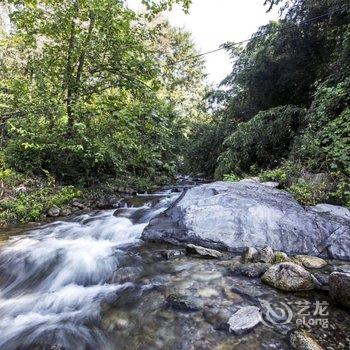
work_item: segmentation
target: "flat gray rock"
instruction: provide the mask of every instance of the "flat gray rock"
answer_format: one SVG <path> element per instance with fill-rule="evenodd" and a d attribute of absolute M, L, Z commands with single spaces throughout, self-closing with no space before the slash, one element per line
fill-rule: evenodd
<path fill-rule="evenodd" d="M 223 256 L 224 255 L 220 252 L 216 250 L 202 247 L 201 246 L 197 246 L 192 244 L 188 244 L 186 247 L 186 251 L 190 254 L 197 254 L 204 257 L 211 258 L 219 258 Z"/>
<path fill-rule="evenodd" d="M 350 212 L 347 208 L 333 205 L 327 204 L 318 204 L 313 207 L 311 207 L 311 210 L 315 211 L 315 212 L 332 214 L 333 215 L 346 220 L 350 220 Z"/>
<path fill-rule="evenodd" d="M 143 239 L 153 241 L 168 242 L 177 244 L 190 243 L 215 249 L 220 248 L 241 252 L 247 247 L 263 248 L 269 246 L 275 250 L 282 251 L 288 254 L 302 254 L 346 260 L 350 260 L 350 211 L 344 208 L 327 205 L 306 208 L 302 207 L 289 193 L 251 181 L 242 182 L 216 182 L 195 187 L 190 189 L 185 193 L 166 211 L 151 221 L 149 225 L 143 232 Z"/>
<path fill-rule="evenodd" d="M 280 184 L 277 182 L 262 182 L 261 184 L 265 186 L 267 186 L 273 188 L 278 188 Z"/>
<path fill-rule="evenodd" d="M 232 333 L 237 334 L 242 334 L 246 333 L 252 329 L 261 322 L 261 317 L 260 308 L 253 306 L 248 306 L 242 308 L 232 315 L 228 321 L 229 329 Z"/>

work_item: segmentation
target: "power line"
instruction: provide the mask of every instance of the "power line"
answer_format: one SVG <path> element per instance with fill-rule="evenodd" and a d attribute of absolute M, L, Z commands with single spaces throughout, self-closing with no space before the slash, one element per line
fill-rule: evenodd
<path fill-rule="evenodd" d="M 335 13 L 345 10 L 349 9 L 349 5 L 345 5 L 341 7 L 329 12 L 319 16 L 314 17 L 310 19 L 303 21 L 299 22 L 301 23 L 291 25 L 283 28 L 277 29 L 271 33 L 275 33 L 290 29 L 296 27 L 296 26 L 306 24 L 316 20 L 330 16 Z M 186 57 L 184 59 L 173 62 L 169 64 L 168 65 L 168 66 L 175 65 L 178 63 L 184 62 L 193 59 L 201 57 L 227 49 L 227 47 L 221 46 L 219 48 L 209 51 Z M 230 43 L 230 46 L 240 45 L 250 41 L 256 38 L 257 36 L 256 37 L 247 39 L 237 42 Z"/>

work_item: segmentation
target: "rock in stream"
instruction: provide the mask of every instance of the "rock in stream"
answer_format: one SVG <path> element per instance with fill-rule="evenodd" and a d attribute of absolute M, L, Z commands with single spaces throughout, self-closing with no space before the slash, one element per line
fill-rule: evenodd
<path fill-rule="evenodd" d="M 345 208 L 327 205 L 303 208 L 289 193 L 254 182 L 216 182 L 195 187 L 190 189 L 170 208 L 151 221 L 149 225 L 144 231 L 142 236 L 144 240 L 173 243 L 190 243 L 215 249 L 222 248 L 229 250 L 242 252 L 246 247 L 270 247 L 274 250 L 282 251 L 288 254 L 298 254 L 320 256 L 346 260 L 350 260 L 350 212 Z"/>

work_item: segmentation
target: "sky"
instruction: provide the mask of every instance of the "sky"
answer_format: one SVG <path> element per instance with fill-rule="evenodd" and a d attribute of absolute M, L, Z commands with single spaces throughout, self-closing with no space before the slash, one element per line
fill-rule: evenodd
<path fill-rule="evenodd" d="M 174 26 L 182 27 L 191 32 L 194 41 L 199 51 L 204 52 L 215 49 L 225 42 L 238 42 L 249 38 L 262 25 L 266 24 L 271 20 L 278 20 L 278 8 L 266 14 L 266 9 L 263 5 L 264 0 L 193 0 L 189 13 L 187 15 L 182 11 L 180 7 L 176 7 L 169 13 L 164 14 Z M 205 56 L 208 83 L 217 85 L 230 73 L 232 66 L 228 54 L 224 50 Z M 134 9 L 139 8 L 139 0 L 128 0 L 129 6 Z"/>

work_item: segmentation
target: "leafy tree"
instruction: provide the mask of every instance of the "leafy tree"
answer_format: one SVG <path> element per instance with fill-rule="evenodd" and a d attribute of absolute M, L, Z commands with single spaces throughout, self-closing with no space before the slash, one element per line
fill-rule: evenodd
<path fill-rule="evenodd" d="M 225 145 L 227 149 L 219 158 L 219 165 L 215 174 L 219 177 L 232 172 L 236 174 L 249 173 L 253 167 L 258 169 L 262 169 L 272 167 L 279 165 L 283 158 L 288 156 L 295 138 L 298 134 L 304 123 L 304 117 L 305 113 L 303 109 L 293 106 L 283 106 L 274 108 L 259 113 L 248 122 L 240 123 L 237 128 L 225 141 Z"/>
<path fill-rule="evenodd" d="M 193 123 L 186 149 L 184 153 L 186 157 L 185 162 L 186 170 L 196 174 L 202 173 L 208 178 L 212 177 L 218 165 L 218 160 L 220 155 L 225 149 L 223 142 L 230 134 L 234 125 L 226 119 L 222 119 L 220 115 L 214 115 L 211 119 L 203 120 L 198 123 Z"/>
<path fill-rule="evenodd" d="M 183 122 L 179 122 L 188 112 L 200 93 L 193 83 L 203 79 L 203 68 L 200 60 L 193 60 L 188 64 L 182 64 L 172 71 L 166 68 L 167 62 L 196 52 L 188 34 L 172 28 L 166 23 L 167 31 L 161 33 L 161 28 L 150 24 L 149 19 L 176 3 L 183 3 L 185 10 L 190 1 L 144 1 L 149 11 L 139 15 L 129 9 L 123 0 L 16 1 L 12 0 L 10 17 L 13 30 L 4 42 L 5 55 L 2 64 L 4 74 L 0 74 L 0 111 L 3 117 L 8 116 L 7 127 L 11 137 L 4 148 L 8 164 L 22 171 L 40 172 L 44 169 L 63 179 L 71 181 L 80 177 L 88 177 L 101 174 L 132 174 L 154 177 L 162 173 L 170 174 L 175 170 L 178 142 L 182 134 Z M 169 42 L 165 55 L 164 48 L 154 42 L 162 37 Z M 165 61 L 160 67 L 159 60 Z"/>
<path fill-rule="evenodd" d="M 205 77 L 204 70 L 204 61 L 203 57 L 199 56 L 191 37 L 190 33 L 180 28 L 174 28 L 166 21 L 159 18 L 155 24 L 156 34 L 150 43 L 151 47 L 154 51 L 156 61 L 159 62 L 161 88 L 158 93 L 160 97 L 166 99 L 169 103 L 173 104 L 177 111 L 187 123 L 190 120 L 198 121 L 204 117 L 203 108 L 203 99 L 207 92 L 207 87 L 204 81 Z"/>
<path fill-rule="evenodd" d="M 252 37 L 248 44 L 239 46 L 228 43 L 224 45 L 234 60 L 232 72 L 222 83 L 223 88 L 212 93 L 215 115 L 209 123 L 202 124 L 200 128 L 194 128 L 193 136 L 195 140 L 188 150 L 188 158 L 191 165 L 197 161 L 203 171 L 220 178 L 231 179 L 241 175 L 262 173 L 262 177 L 275 177 L 305 205 L 321 200 L 327 200 L 333 203 L 349 205 L 350 201 L 349 177 L 350 173 L 349 107 L 350 47 L 350 8 L 347 0 L 296 0 L 290 1 L 266 0 L 267 11 L 277 5 L 281 5 L 281 19 L 261 27 Z M 318 185 L 308 181 L 313 178 L 312 173 L 322 172 L 327 181 Z"/>
<path fill-rule="evenodd" d="M 345 80 L 337 83 L 337 84 L 327 81 L 318 88 L 312 105 L 307 115 L 308 126 L 300 137 L 293 150 L 293 157 L 303 160 L 310 170 L 317 171 L 339 172 L 350 177 L 350 99 L 349 95 L 350 87 L 350 78 L 346 78 Z"/>
<path fill-rule="evenodd" d="M 258 32 L 253 35 L 251 40 L 245 47 L 240 49 L 228 43 L 226 45 L 232 57 L 236 59 L 232 72 L 222 83 L 228 89 L 225 94 L 226 114 L 230 115 L 239 120 L 248 120 L 260 111 L 276 106 L 292 104 L 306 107 L 310 105 L 315 91 L 315 82 L 326 78 L 332 69 L 330 62 L 336 58 L 338 50 L 346 32 L 349 21 L 349 11 L 340 6 L 345 4 L 344 0 L 330 1 L 319 1 L 297 0 L 291 5 L 286 7 L 284 18 L 278 22 L 273 22 L 260 28 Z"/>

